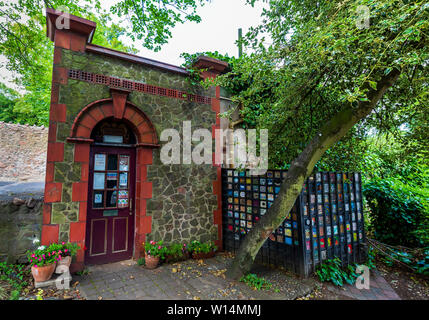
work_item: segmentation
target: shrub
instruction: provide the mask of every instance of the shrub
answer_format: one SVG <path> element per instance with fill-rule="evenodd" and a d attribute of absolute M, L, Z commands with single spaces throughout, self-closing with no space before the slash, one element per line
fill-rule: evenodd
<path fill-rule="evenodd" d="M 183 260 L 187 257 L 188 247 L 186 244 L 172 243 L 174 244 L 169 245 L 167 249 L 166 255 L 168 260 L 168 262 L 174 262 Z"/>
<path fill-rule="evenodd" d="M 317 266 L 315 272 L 316 274 L 322 282 L 331 282 L 338 286 L 343 286 L 345 282 L 349 284 L 354 284 L 358 276 L 355 272 L 356 267 L 352 265 L 349 265 L 343 269 L 341 261 L 337 256 L 333 259 L 325 260 L 322 264 Z"/>
<path fill-rule="evenodd" d="M 377 178 L 364 185 L 363 190 L 367 203 L 370 208 L 371 230 L 374 231 L 375 238 L 380 241 L 392 245 L 398 245 L 412 247 L 422 247 L 428 245 L 428 221 L 429 217 L 428 192 L 422 189 L 405 184 L 396 179 L 381 179 Z"/>
<path fill-rule="evenodd" d="M 272 284 L 268 281 L 263 278 L 258 277 L 256 274 L 249 273 L 241 278 L 240 281 L 245 283 L 251 287 L 255 290 L 259 290 L 263 289 L 268 290 L 272 287 Z"/>
<path fill-rule="evenodd" d="M 140 266 L 145 265 L 145 259 L 146 258 L 142 257 L 137 260 L 137 264 Z"/>
<path fill-rule="evenodd" d="M 210 241 L 205 243 L 201 243 L 200 241 L 195 240 L 193 241 L 192 241 L 188 248 L 188 250 L 192 253 L 207 253 L 218 250 L 217 249 L 217 246 L 215 245 L 213 241 Z"/>

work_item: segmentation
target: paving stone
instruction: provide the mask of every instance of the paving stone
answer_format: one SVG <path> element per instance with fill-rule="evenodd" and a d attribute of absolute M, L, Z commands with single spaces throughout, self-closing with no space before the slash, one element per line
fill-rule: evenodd
<path fill-rule="evenodd" d="M 230 281 L 209 273 L 215 270 L 222 270 L 226 268 L 227 259 L 218 258 L 206 260 L 203 266 L 192 260 L 186 261 L 176 265 L 163 265 L 154 270 L 149 270 L 134 264 L 120 263 L 105 265 L 101 268 L 96 266 L 89 266 L 91 273 L 79 279 L 78 289 L 82 290 L 82 295 L 87 299 L 96 299 L 100 296 L 123 300 L 185 299 L 193 299 L 196 295 L 202 299 L 250 299 L 293 299 L 298 296 L 292 292 L 303 292 L 304 280 L 300 279 L 295 282 L 290 281 L 290 285 L 297 286 L 288 288 L 289 293 L 258 292 L 239 282 L 233 284 L 236 292 L 231 293 Z M 372 285 L 369 290 L 364 289 L 358 290 L 355 286 L 345 285 L 343 290 L 331 285 L 327 286 L 330 291 L 355 299 L 394 299 L 399 297 L 381 276 L 371 277 Z M 256 273 L 269 279 L 270 271 L 261 270 Z M 172 267 L 179 268 L 183 271 L 179 273 L 172 273 Z M 308 286 L 309 293 L 313 289 Z"/>

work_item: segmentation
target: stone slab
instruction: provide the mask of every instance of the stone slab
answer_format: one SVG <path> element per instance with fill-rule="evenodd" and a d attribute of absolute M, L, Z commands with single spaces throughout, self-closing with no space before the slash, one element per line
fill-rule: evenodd
<path fill-rule="evenodd" d="M 60 277 L 61 277 L 61 280 L 58 281 L 65 282 L 62 284 L 66 289 L 70 288 L 70 284 L 72 279 L 70 272 L 68 272 L 64 275 L 63 274 L 55 275 L 49 280 L 42 282 L 35 282 L 35 288 L 53 287 L 57 287 L 56 283 Z"/>

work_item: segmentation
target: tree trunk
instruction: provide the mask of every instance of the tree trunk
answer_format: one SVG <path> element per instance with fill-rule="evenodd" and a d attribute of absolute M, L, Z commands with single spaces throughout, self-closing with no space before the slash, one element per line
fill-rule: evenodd
<path fill-rule="evenodd" d="M 346 108 L 338 113 L 325 124 L 317 135 L 309 142 L 304 150 L 293 160 L 279 191 L 277 198 L 267 212 L 247 235 L 242 242 L 235 258 L 232 264 L 228 269 L 226 275 L 230 278 L 237 279 L 249 272 L 256 256 L 261 247 L 273 231 L 279 227 L 294 204 L 302 189 L 303 184 L 313 170 L 316 164 L 324 153 L 328 149 L 337 142 L 359 121 L 367 116 L 374 108 L 387 89 L 393 85 L 400 75 L 400 71 L 395 69 L 385 76 L 378 82 L 376 90 L 369 88 L 367 96 L 369 101 L 360 102 L 357 108 Z"/>

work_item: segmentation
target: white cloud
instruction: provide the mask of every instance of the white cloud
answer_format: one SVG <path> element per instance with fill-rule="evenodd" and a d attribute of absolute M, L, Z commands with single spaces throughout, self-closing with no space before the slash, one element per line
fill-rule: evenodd
<path fill-rule="evenodd" d="M 138 55 L 148 58 L 176 65 L 181 65 L 184 61 L 179 55 L 184 52 L 191 53 L 207 51 L 215 51 L 232 56 L 238 56 L 238 49 L 235 42 L 238 38 L 238 29 L 242 27 L 244 35 L 250 27 L 259 25 L 262 21 L 261 15 L 263 7 L 268 8 L 267 3 L 257 2 L 253 8 L 249 5 L 246 5 L 246 0 L 213 0 L 197 10 L 202 19 L 201 23 L 189 22 L 177 25 L 172 31 L 172 37 L 167 44 L 162 47 L 161 51 L 155 52 L 144 48 L 136 42 L 134 45 L 139 50 Z M 15 77 L 1 65 L 0 69 L 1 81 L 7 83 Z M 106 9 L 119 0 L 106 0 L 101 2 Z M 128 44 L 132 43 L 131 39 L 123 38 L 122 40 Z M 5 58 L 0 55 L 0 61 L 3 66 L 5 62 Z"/>

